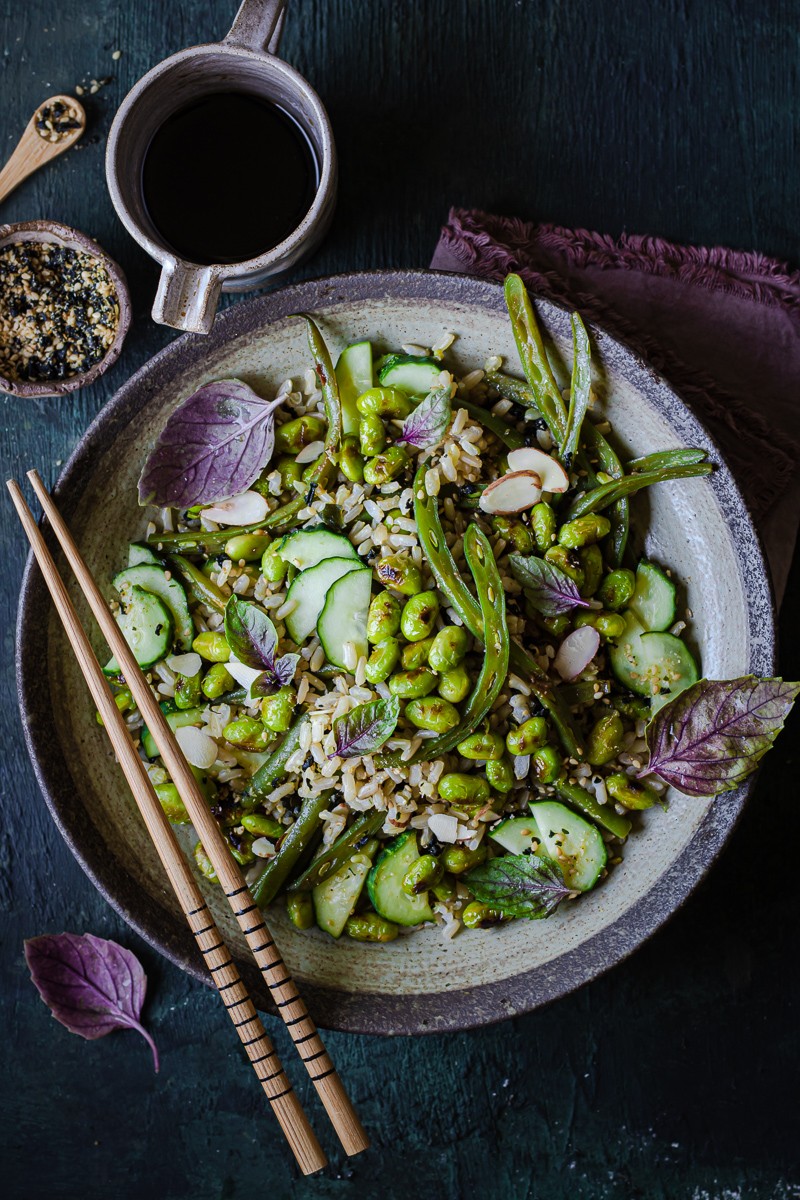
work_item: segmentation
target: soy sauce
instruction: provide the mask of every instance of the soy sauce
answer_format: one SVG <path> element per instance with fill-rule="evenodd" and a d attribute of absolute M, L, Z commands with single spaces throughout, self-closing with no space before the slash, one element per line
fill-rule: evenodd
<path fill-rule="evenodd" d="M 173 113 L 156 132 L 144 157 L 142 184 L 145 203 L 154 226 L 180 258 L 200 265 L 235 263 L 254 258 L 278 245 L 299 225 L 311 205 L 319 183 L 318 161 L 305 133 L 287 112 L 264 98 L 246 93 L 212 93 Z"/>

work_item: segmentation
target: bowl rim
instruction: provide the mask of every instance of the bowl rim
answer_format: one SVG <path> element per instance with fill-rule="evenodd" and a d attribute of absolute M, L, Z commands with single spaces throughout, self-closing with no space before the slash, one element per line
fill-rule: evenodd
<path fill-rule="evenodd" d="M 527 1012 L 566 995 L 625 959 L 678 910 L 707 873 L 735 827 L 756 780 L 752 775 L 734 792 L 726 793 L 723 804 L 712 802 L 690 841 L 641 897 L 610 924 L 562 955 L 505 980 L 442 992 L 400 996 L 378 992 L 350 993 L 303 982 L 303 990 L 320 1027 L 356 1033 L 392 1035 L 457 1031 L 485 1025 Z M 387 296 L 399 300 L 419 296 L 491 309 L 503 293 L 500 283 L 458 273 L 400 269 L 347 273 L 303 281 L 233 306 L 221 313 L 210 336 L 201 341 L 188 333 L 176 339 L 146 362 L 116 393 L 82 435 L 62 470 L 53 492 L 67 521 L 72 516 L 71 489 L 79 496 L 82 463 L 100 446 L 112 441 L 137 413 L 136 394 L 154 376 L 162 381 L 180 372 L 202 347 L 221 344 L 296 312 L 330 308 L 339 299 L 350 301 Z M 42 721 L 37 719 L 37 706 L 43 708 L 42 662 L 35 663 L 27 648 L 36 641 L 37 612 L 49 609 L 49 599 L 31 553 L 24 569 L 18 614 L 16 664 L 17 690 L 26 744 L 37 780 L 58 829 L 80 865 L 106 900 L 144 940 L 200 982 L 210 983 L 179 913 L 167 926 L 168 915 L 146 896 L 134 913 L 112 889 L 113 873 L 108 859 L 86 850 L 75 824 L 70 777 L 42 752 Z M 737 554 L 748 583 L 746 595 L 750 628 L 760 635 L 752 643 L 749 670 L 758 675 L 774 674 L 776 654 L 775 606 L 766 559 L 750 512 L 713 438 L 667 381 L 599 324 L 592 322 L 590 328 L 601 355 L 606 345 L 633 376 L 649 402 L 675 427 L 678 436 L 709 447 L 719 467 L 703 484 L 712 487 L 727 522 L 735 518 Z M 275 1011 L 257 969 L 240 960 L 239 967 L 256 1003 L 266 1011 Z M 534 305 L 544 313 L 569 309 L 534 297 Z"/>
<path fill-rule="evenodd" d="M 118 359 L 131 322 L 131 299 L 126 277 L 121 267 L 95 240 L 75 228 L 47 219 L 37 219 L 11 224 L 0 224 L 0 247 L 21 240 L 19 234 L 44 234 L 65 246 L 75 246 L 103 263 L 116 289 L 119 306 L 119 321 L 114 339 L 102 358 L 86 371 L 62 380 L 35 382 L 12 380 L 0 374 L 0 390 L 19 398 L 44 398 L 61 396 L 88 386 L 108 370 Z M 31 240 L 41 241 L 46 239 L 38 237 Z"/>

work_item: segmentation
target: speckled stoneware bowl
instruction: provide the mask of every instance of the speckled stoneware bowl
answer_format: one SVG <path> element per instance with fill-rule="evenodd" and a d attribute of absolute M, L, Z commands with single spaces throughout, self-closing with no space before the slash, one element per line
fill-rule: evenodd
<path fill-rule="evenodd" d="M 284 955 L 321 1026 L 387 1034 L 439 1031 L 475 1026 L 526 1011 L 566 993 L 623 959 L 668 918 L 702 877 L 730 834 L 746 798 L 747 785 L 713 803 L 672 795 L 668 813 L 658 808 L 642 815 L 624 851 L 624 861 L 603 885 L 543 923 L 521 921 L 445 941 L 434 927 L 382 947 L 293 930 L 278 907 L 269 916 Z M 431 345 L 448 329 L 459 333 L 453 352 L 460 368 L 480 366 L 491 352 L 517 359 L 500 286 L 465 277 L 425 272 L 389 272 L 346 276 L 300 284 L 225 311 L 206 340 L 183 337 L 148 363 L 122 388 L 86 433 L 61 477 L 55 494 L 95 575 L 106 586 L 124 558 L 127 541 L 143 534 L 146 520 L 136 501 L 136 481 L 146 454 L 172 408 L 202 383 L 235 374 L 268 396 L 282 379 L 309 366 L 304 329 L 291 313 L 314 311 L 334 352 L 357 337 L 392 346 L 410 342 Z M 634 455 L 680 445 L 707 446 L 718 468 L 711 478 L 659 486 L 634 502 L 638 546 L 674 568 L 693 614 L 692 632 L 709 678 L 773 673 L 773 607 L 760 547 L 741 497 L 709 437 L 665 383 L 610 337 L 594 330 L 598 385 L 623 448 Z M 96 886 L 137 931 L 187 971 L 204 978 L 197 952 L 105 740 L 37 570 L 29 562 L 23 585 L 19 630 L 19 693 L 26 735 L 37 776 L 60 830 Z M 255 997 L 266 1008 L 270 1002 L 218 891 L 203 884 Z M 568 314 L 547 304 L 536 307 L 559 355 L 571 358 Z"/>

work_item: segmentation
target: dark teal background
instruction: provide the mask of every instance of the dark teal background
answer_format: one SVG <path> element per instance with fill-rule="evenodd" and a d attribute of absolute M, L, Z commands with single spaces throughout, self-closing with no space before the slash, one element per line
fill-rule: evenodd
<path fill-rule="evenodd" d="M 0 498 L 3 666 L 0 900 L 3 958 L 2 1191 L 11 1200 L 288 1200 L 336 1197 L 438 1200 L 782 1200 L 800 1196 L 798 1093 L 797 719 L 764 766 L 756 795 L 720 863 L 680 914 L 631 959 L 580 992 L 532 1015 L 473 1033 L 398 1041 L 331 1034 L 327 1042 L 375 1144 L 362 1158 L 345 1161 L 280 1028 L 268 1022 L 332 1161 L 328 1172 L 300 1181 L 215 995 L 191 982 L 134 936 L 81 874 L 48 816 L 24 750 L 13 690 L 14 620 L 25 546 L 9 503 Z M 428 0 L 290 0 L 283 54 L 315 84 L 329 107 L 341 156 L 340 204 L 330 239 L 299 275 L 427 263 L 451 202 L 590 228 L 745 248 L 800 262 L 800 4 L 795 0 Z M 148 320 L 157 272 L 117 223 L 103 181 L 104 142 L 115 108 L 136 79 L 165 54 L 226 32 L 236 1 L 0 0 L 0 158 L 10 152 L 34 107 L 46 96 L 111 75 L 111 81 L 86 102 L 90 127 L 80 146 L 24 185 L 0 209 L 0 221 L 52 217 L 93 234 L 125 266 L 133 292 L 134 324 L 119 364 L 94 388 L 66 399 L 26 402 L 0 397 L 4 473 L 20 476 L 34 464 L 51 480 L 90 419 L 123 381 L 173 335 Z M 162 1073 L 155 1077 L 146 1045 L 132 1032 L 89 1044 L 56 1025 L 32 988 L 22 956 L 23 938 L 63 930 L 114 937 L 140 954 L 150 980 L 146 1020 L 161 1047 Z M 798 679 L 797 611 L 800 577 L 796 564 L 784 610 L 783 672 Z M 247 187 L 246 163 L 231 187 Z"/>

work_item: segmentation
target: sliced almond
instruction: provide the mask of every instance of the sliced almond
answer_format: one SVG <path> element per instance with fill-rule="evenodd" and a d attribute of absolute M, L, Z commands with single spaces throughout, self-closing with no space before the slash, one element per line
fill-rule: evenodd
<path fill-rule="evenodd" d="M 459 823 L 455 816 L 443 813 L 430 815 L 427 826 L 439 842 L 451 844 L 455 843 L 458 837 Z"/>
<path fill-rule="evenodd" d="M 480 497 L 479 507 L 485 512 L 496 515 L 515 514 L 529 509 L 541 500 L 543 490 L 541 477 L 534 471 L 525 470 L 510 472 L 487 486 Z"/>
<path fill-rule="evenodd" d="M 211 767 L 216 760 L 218 752 L 217 744 L 213 738 L 203 730 L 193 726 L 188 726 L 175 730 L 175 737 L 188 762 L 192 765 L 202 770 L 206 770 Z"/>
<path fill-rule="evenodd" d="M 304 465 L 313 462 L 323 453 L 325 446 L 324 441 L 318 440 L 308 444 L 296 455 L 296 463 Z"/>
<path fill-rule="evenodd" d="M 202 516 L 221 525 L 236 526 L 254 524 L 264 519 L 268 511 L 267 499 L 255 491 L 249 490 L 232 497 L 220 503 L 203 509 Z"/>
<path fill-rule="evenodd" d="M 514 472 L 525 471 L 532 471 L 540 476 L 543 491 L 553 493 L 563 493 L 569 488 L 569 478 L 562 465 L 554 458 L 542 450 L 531 447 L 522 447 L 508 452 L 507 459 L 510 470 Z"/>

